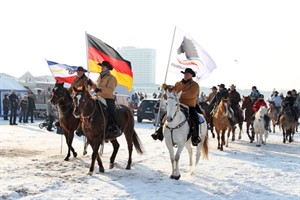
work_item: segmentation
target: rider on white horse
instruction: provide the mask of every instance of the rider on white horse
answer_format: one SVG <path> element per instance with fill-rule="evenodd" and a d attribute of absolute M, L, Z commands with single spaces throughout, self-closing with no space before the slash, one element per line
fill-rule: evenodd
<path fill-rule="evenodd" d="M 179 98 L 180 103 L 187 105 L 189 108 L 189 114 L 191 118 L 195 125 L 190 125 L 191 129 L 190 131 L 192 135 L 192 142 L 194 146 L 196 146 L 201 142 L 201 138 L 199 136 L 199 119 L 197 109 L 197 102 L 199 95 L 199 91 L 200 91 L 198 83 L 191 78 L 196 76 L 195 72 L 190 68 L 186 68 L 185 71 L 180 72 L 184 74 L 184 78 L 173 86 L 169 86 L 164 83 L 162 87 L 165 91 L 168 88 L 169 92 L 173 91 L 177 93 L 182 93 L 180 99 Z M 162 125 L 152 136 L 154 140 L 158 139 L 162 139 Z"/>

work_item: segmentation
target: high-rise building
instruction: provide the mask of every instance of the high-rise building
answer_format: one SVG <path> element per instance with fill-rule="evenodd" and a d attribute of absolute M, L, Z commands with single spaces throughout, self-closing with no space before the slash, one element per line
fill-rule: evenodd
<path fill-rule="evenodd" d="M 155 84 L 156 55 L 156 49 L 146 48 L 126 47 L 122 47 L 117 50 L 121 55 L 123 58 L 131 62 L 132 69 L 133 73 L 133 87 L 138 91 L 144 91 L 151 92 L 158 88 Z"/>

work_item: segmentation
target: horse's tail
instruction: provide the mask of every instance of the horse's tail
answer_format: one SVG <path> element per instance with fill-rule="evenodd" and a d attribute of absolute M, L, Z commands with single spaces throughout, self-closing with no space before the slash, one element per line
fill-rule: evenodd
<path fill-rule="evenodd" d="M 202 154 L 201 154 L 203 159 L 208 160 L 208 133 L 207 133 L 203 142 L 202 147 Z"/>
<path fill-rule="evenodd" d="M 143 154 L 143 149 L 141 141 L 137 134 L 135 130 L 132 131 L 134 131 L 133 134 L 133 138 L 132 136 L 133 140 L 133 143 L 136 150 L 139 154 Z"/>

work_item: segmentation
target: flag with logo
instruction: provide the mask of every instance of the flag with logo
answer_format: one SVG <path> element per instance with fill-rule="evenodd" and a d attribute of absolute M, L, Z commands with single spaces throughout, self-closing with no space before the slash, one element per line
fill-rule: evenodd
<path fill-rule="evenodd" d="M 122 85 L 126 87 L 129 91 L 132 89 L 133 79 L 133 75 L 130 62 L 122 58 L 121 56 L 116 50 L 99 39 L 89 34 L 86 34 L 87 40 L 88 62 L 88 71 L 97 73 L 101 72 L 101 66 L 98 65 L 98 63 L 102 63 L 104 61 L 108 61 L 113 67 L 113 71 L 112 69 L 111 74 L 115 76 L 119 85 Z"/>
<path fill-rule="evenodd" d="M 72 84 L 73 81 L 76 77 L 76 71 L 78 66 L 71 66 L 64 64 L 62 64 L 51 61 L 46 60 L 50 70 L 51 71 L 53 75 L 56 80 L 56 81 L 60 82 L 64 82 Z"/>
<path fill-rule="evenodd" d="M 212 71 L 217 68 L 216 64 L 210 56 L 191 36 L 180 29 L 176 28 L 174 33 L 174 37 L 172 46 L 170 59 L 167 74 L 166 82 L 172 84 L 179 80 L 183 77 L 180 71 L 185 71 L 186 68 L 192 68 L 196 73 L 196 77 L 193 79 L 198 82 L 203 79 L 207 78 Z"/>

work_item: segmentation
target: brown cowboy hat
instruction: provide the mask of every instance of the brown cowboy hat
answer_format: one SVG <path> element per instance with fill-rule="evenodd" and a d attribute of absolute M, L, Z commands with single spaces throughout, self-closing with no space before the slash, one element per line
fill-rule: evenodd
<path fill-rule="evenodd" d="M 235 88 L 237 87 L 233 84 L 229 86 L 231 87 L 229 88 Z"/>
<path fill-rule="evenodd" d="M 218 85 L 218 87 L 223 88 L 224 90 L 225 86 L 222 82 L 222 84 Z"/>
<path fill-rule="evenodd" d="M 88 71 L 81 66 L 79 66 L 76 71 L 79 71 L 86 72 Z"/>
<path fill-rule="evenodd" d="M 102 63 L 98 63 L 98 65 L 102 67 L 103 66 L 107 67 L 109 70 L 112 70 L 113 68 L 111 64 L 107 61 L 103 61 Z"/>
<path fill-rule="evenodd" d="M 196 75 L 196 73 L 190 68 L 186 68 L 185 71 L 181 71 L 181 73 L 186 74 L 184 73 L 188 73 L 192 74 L 192 77 L 195 77 Z"/>
<path fill-rule="evenodd" d="M 217 90 L 217 87 L 215 86 L 211 87 L 213 88 L 209 88 L 212 89 Z"/>

